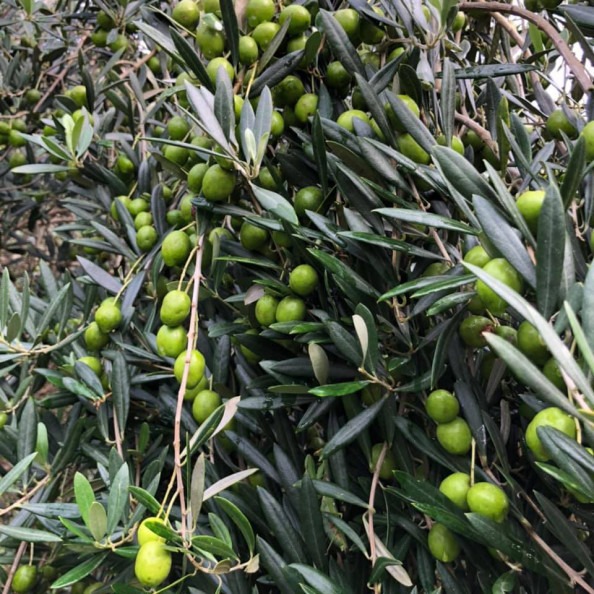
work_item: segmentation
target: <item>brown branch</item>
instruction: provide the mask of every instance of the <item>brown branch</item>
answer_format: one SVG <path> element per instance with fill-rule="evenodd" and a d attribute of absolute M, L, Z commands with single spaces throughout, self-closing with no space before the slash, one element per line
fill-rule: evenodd
<path fill-rule="evenodd" d="M 16 572 L 20 562 L 20 560 L 26 548 L 27 543 L 23 541 L 19 546 L 9 572 L 2 594 L 9 594 L 13 578 Z"/>
<path fill-rule="evenodd" d="M 594 588 L 593 588 L 583 580 L 579 573 L 569 566 L 562 558 L 558 556 L 544 540 L 535 532 L 527 521 L 523 521 L 522 524 L 530 536 L 554 562 L 565 572 L 569 579 L 572 586 L 576 584 L 580 585 L 588 594 L 594 594 Z"/>
<path fill-rule="evenodd" d="M 373 518 L 374 514 L 374 504 L 376 491 L 379 480 L 379 474 L 387 452 L 388 444 L 384 443 L 381 451 L 378 457 L 374 471 L 370 491 L 368 503 L 369 505 L 369 509 L 367 513 L 369 521 L 368 528 L 368 537 L 370 544 L 370 557 L 372 569 L 377 558 Z M 380 584 L 374 584 L 374 592 L 379 593 Z"/>
<path fill-rule="evenodd" d="M 495 13 L 506 13 L 515 15 L 521 17 L 537 26 L 541 30 L 549 37 L 558 51 L 565 60 L 568 66 L 585 93 L 589 92 L 592 86 L 592 79 L 584 66 L 563 39 L 557 30 L 543 17 L 523 8 L 512 5 L 499 2 L 461 2 L 458 7 L 462 12 L 481 11 Z"/>
<path fill-rule="evenodd" d="M 48 475 L 23 496 L 12 504 L 7 507 L 0 510 L 0 517 L 5 515 L 14 509 L 20 506 L 27 501 L 41 488 L 46 485 L 50 478 L 50 476 Z"/>
<path fill-rule="evenodd" d="M 463 124 L 468 128 L 475 132 L 496 155 L 498 152 L 498 146 L 493 140 L 489 132 L 474 120 L 468 116 L 455 112 L 455 120 Z"/>
<path fill-rule="evenodd" d="M 189 367 L 192 353 L 197 335 L 198 319 L 197 313 L 203 249 L 204 235 L 199 238 L 196 259 L 196 263 L 193 278 L 194 282 L 191 309 L 190 327 L 189 329 L 185 363 L 180 387 L 178 392 L 174 431 L 174 442 L 175 472 L 177 479 L 177 493 L 180 500 L 181 522 L 181 533 L 182 539 L 185 543 L 187 514 L 183 480 L 181 453 L 181 419 L 185 394 L 189 372 Z"/>

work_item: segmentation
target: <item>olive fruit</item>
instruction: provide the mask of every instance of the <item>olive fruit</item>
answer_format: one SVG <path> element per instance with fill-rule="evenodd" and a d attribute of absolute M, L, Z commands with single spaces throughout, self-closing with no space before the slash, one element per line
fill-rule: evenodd
<path fill-rule="evenodd" d="M 204 375 L 205 365 L 205 361 L 203 356 L 198 350 L 192 350 L 190 353 L 190 359 L 188 367 L 188 373 L 186 387 L 192 388 L 196 386 L 202 379 Z M 186 362 L 187 350 L 183 350 L 177 357 L 174 364 L 174 374 L 177 380 L 181 385 L 183 377 Z"/>
<path fill-rule="evenodd" d="M 37 581 L 37 569 L 35 566 L 27 565 L 21 565 L 16 571 L 13 577 L 12 584 L 12 590 L 17 593 L 24 593 L 32 591 Z"/>
<path fill-rule="evenodd" d="M 178 326 L 186 319 L 190 312 L 191 306 L 191 301 L 189 296 L 184 291 L 178 290 L 174 290 L 167 293 L 164 298 L 160 310 L 160 318 L 162 322 L 168 326 L 174 327 Z"/>
<path fill-rule="evenodd" d="M 172 327 L 164 325 L 159 328 L 156 337 L 156 343 L 158 355 L 175 358 L 187 347 L 187 334 L 185 329 L 181 326 Z"/>
<path fill-rule="evenodd" d="M 428 546 L 431 553 L 435 558 L 444 563 L 448 563 L 453 561 L 460 555 L 460 547 L 453 533 L 445 526 L 439 523 L 435 523 L 430 530 L 428 537 Z"/>
<path fill-rule="evenodd" d="M 459 329 L 459 333 L 462 340 L 466 345 L 475 348 L 481 348 L 487 345 L 487 343 L 483 335 L 484 332 L 491 332 L 493 329 L 493 324 L 491 320 L 485 317 L 473 315 L 464 319 L 460 325 Z"/>
<path fill-rule="evenodd" d="M 306 307 L 304 302 L 300 297 L 287 296 L 280 301 L 275 312 L 276 322 L 286 322 L 299 321 L 303 320 L 306 314 Z"/>
<path fill-rule="evenodd" d="M 460 408 L 458 401 L 452 393 L 446 390 L 440 389 L 433 391 L 429 396 L 425 404 L 426 411 L 429 417 L 438 424 L 443 423 L 448 423 L 454 420 L 458 415 Z"/>
<path fill-rule="evenodd" d="M 193 400 L 192 411 L 193 416 L 197 423 L 202 424 L 221 404 L 221 398 L 217 392 L 207 389 L 199 392 Z"/>
<path fill-rule="evenodd" d="M 503 258 L 495 258 L 488 262 L 483 268 L 484 271 L 497 280 L 509 287 L 517 293 L 521 293 L 523 289 L 523 281 L 520 275 L 510 263 Z M 505 311 L 507 304 L 504 299 L 498 295 L 486 284 L 480 280 L 477 283 L 477 293 L 487 309 L 493 314 L 497 316 L 502 315 Z"/>
<path fill-rule="evenodd" d="M 271 295 L 264 295 L 256 302 L 255 315 L 259 324 L 266 327 L 272 325 L 276 320 L 276 312 L 278 305 L 278 300 Z"/>
<path fill-rule="evenodd" d="M 436 432 L 437 440 L 444 449 L 451 454 L 460 455 L 466 454 L 470 450 L 472 439 L 472 435 L 469 427 L 466 421 L 460 417 L 457 417 L 448 423 L 438 424 Z"/>
<path fill-rule="evenodd" d="M 183 265 L 186 261 L 191 251 L 191 243 L 187 234 L 180 230 L 174 230 L 164 238 L 161 248 L 161 253 L 165 264 L 170 267 Z"/>
<path fill-rule="evenodd" d="M 142 546 L 148 542 L 165 542 L 166 539 L 160 536 L 154 532 L 147 526 L 147 522 L 152 522 L 159 523 L 165 525 L 165 521 L 161 518 L 155 517 L 149 517 L 143 520 L 139 526 L 137 533 L 138 544 Z"/>
<path fill-rule="evenodd" d="M 574 419 L 559 408 L 555 407 L 550 407 L 542 410 L 536 414 L 529 424 L 526 430 L 525 437 L 527 446 L 532 452 L 537 460 L 543 462 L 547 461 L 550 457 L 543 445 L 538 435 L 537 428 L 543 426 L 547 426 L 552 427 L 560 431 L 572 439 L 576 439 L 576 427 Z"/>
<path fill-rule="evenodd" d="M 482 268 L 492 259 L 481 245 L 477 245 L 468 251 L 465 255 L 463 260 L 468 263 Z"/>
<path fill-rule="evenodd" d="M 479 482 L 470 487 L 467 494 L 467 501 L 470 511 L 484 516 L 498 523 L 502 523 L 506 519 L 509 509 L 509 501 L 507 496 L 503 490 L 495 485 L 487 482 Z"/>
<path fill-rule="evenodd" d="M 119 327 L 123 319 L 122 314 L 118 306 L 114 303 L 103 303 L 97 310 L 95 314 L 95 321 L 101 332 L 107 334 Z"/>
<path fill-rule="evenodd" d="M 550 355 L 545 343 L 537 329 L 527 321 L 523 321 L 520 325 L 517 332 L 517 345 L 520 351 L 533 362 L 538 365 L 543 365 L 549 359 Z"/>
<path fill-rule="evenodd" d="M 516 204 L 519 210 L 526 222 L 530 230 L 534 234 L 536 234 L 538 225 L 538 220 L 539 216 L 545 196 L 545 192 L 541 190 L 534 191 L 526 191 L 516 198 Z"/>
<path fill-rule="evenodd" d="M 470 487 L 470 475 L 460 472 L 456 472 L 443 479 L 439 486 L 439 490 L 451 501 L 458 507 L 464 511 L 468 511 L 467 494 Z"/>
<path fill-rule="evenodd" d="M 172 558 L 171 554 L 166 548 L 164 543 L 156 541 L 149 541 L 140 547 L 135 562 L 134 568 L 136 577 L 143 586 L 153 588 L 159 586 L 168 576 L 170 572 L 172 564 Z"/>
<path fill-rule="evenodd" d="M 378 473 L 380 479 L 385 480 L 391 480 L 393 477 L 393 473 L 396 468 L 396 461 L 393 453 L 388 447 Z M 371 459 L 369 467 L 370 473 L 375 473 L 380 454 L 384 446 L 383 442 L 373 445 L 371 452 Z"/>
<path fill-rule="evenodd" d="M 298 265 L 290 274 L 289 279 L 289 285 L 292 291 L 301 296 L 306 296 L 311 294 L 316 288 L 319 281 L 317 272 L 313 267 L 307 264 Z"/>

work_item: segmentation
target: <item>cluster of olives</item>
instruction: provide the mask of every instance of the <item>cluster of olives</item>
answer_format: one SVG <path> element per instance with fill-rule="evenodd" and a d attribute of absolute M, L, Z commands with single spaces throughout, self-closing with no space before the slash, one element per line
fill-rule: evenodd
<path fill-rule="evenodd" d="M 477 513 L 497 523 L 502 523 L 506 520 L 509 509 L 509 501 L 507 496 L 501 488 L 489 482 L 478 482 L 471 485 L 470 476 L 464 473 L 456 472 L 443 479 L 439 486 L 439 490 L 455 505 L 463 511 Z M 428 539 L 429 550 L 434 557 L 444 563 L 452 562 L 459 556 L 460 546 L 454 534 L 443 524 L 435 523 L 429 532 Z"/>
<path fill-rule="evenodd" d="M 125 33 L 119 30 L 114 19 L 108 14 L 104 10 L 100 10 L 97 14 L 97 27 L 91 35 L 91 40 L 95 46 L 102 48 L 108 46 L 114 52 L 121 49 L 126 50 L 128 46 L 128 39 Z M 134 32 L 135 28 L 132 24 L 125 26 L 124 31 L 130 32 Z"/>
<path fill-rule="evenodd" d="M 28 143 L 21 133 L 27 132 L 27 124 L 22 118 L 16 118 L 8 121 L 0 120 L 0 148 L 9 145 L 12 149 L 8 161 L 9 167 L 12 169 L 23 165 L 27 163 L 27 155 L 20 149 Z"/>
<path fill-rule="evenodd" d="M 302 264 L 293 269 L 289 276 L 289 288 L 294 294 L 283 297 L 280 301 L 271 294 L 265 294 L 256 302 L 255 313 L 256 319 L 261 326 L 267 327 L 274 323 L 291 322 L 303 320 L 306 314 L 306 305 L 302 297 L 308 296 L 314 292 L 319 282 L 318 274 L 313 267 L 307 264 Z"/>
<path fill-rule="evenodd" d="M 109 334 L 120 326 L 123 320 L 123 317 L 118 300 L 112 296 L 102 301 L 100 305 L 95 312 L 94 321 L 89 324 L 84 334 L 85 343 L 89 351 L 98 351 L 105 347 L 109 341 Z"/>
<path fill-rule="evenodd" d="M 165 539 L 154 532 L 147 526 L 147 522 L 152 522 L 166 524 L 162 518 L 156 517 L 148 517 L 140 525 L 138 529 L 137 536 L 138 543 L 140 547 L 136 557 L 134 569 L 136 577 L 143 587 L 150 588 L 156 588 L 167 579 L 172 567 L 172 553 L 166 548 Z"/>
<path fill-rule="evenodd" d="M 472 441 L 472 435 L 468 423 L 462 418 L 458 416 L 460 410 L 460 406 L 456 397 L 449 391 L 443 389 L 433 390 L 428 397 L 425 404 L 425 408 L 428 416 L 437 424 L 436 435 L 438 441 L 443 448 L 451 454 L 460 455 L 466 454 L 470 449 Z"/>

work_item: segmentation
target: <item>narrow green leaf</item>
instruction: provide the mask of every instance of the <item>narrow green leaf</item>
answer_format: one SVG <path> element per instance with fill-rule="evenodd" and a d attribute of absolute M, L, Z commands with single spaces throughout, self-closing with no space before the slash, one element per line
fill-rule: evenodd
<path fill-rule="evenodd" d="M 199 81 L 203 85 L 209 90 L 213 91 L 213 84 L 199 56 L 185 38 L 173 28 L 170 28 L 170 32 L 173 42 L 181 57 Z M 175 59 L 177 53 L 167 50 L 167 46 L 162 46 Z"/>
<path fill-rule="evenodd" d="M 20 477 L 31 464 L 38 454 L 34 452 L 22 459 L 16 464 L 0 479 L 0 496 L 4 494 Z"/>
<path fill-rule="evenodd" d="M 567 300 L 564 304 L 564 309 L 566 314 L 574 336 L 585 361 L 589 367 L 591 372 L 594 373 L 594 353 L 590 347 L 583 330 L 579 323 L 575 314 Z"/>
<path fill-rule="evenodd" d="M 66 573 L 61 576 L 51 584 L 51 590 L 61 589 L 76 583 L 83 579 L 101 565 L 109 553 L 107 552 L 103 552 L 99 553 L 95 553 L 86 560 Z"/>
<path fill-rule="evenodd" d="M 74 477 L 74 491 L 76 503 L 80 511 L 82 519 L 89 528 L 89 513 L 92 503 L 95 502 L 95 495 L 90 483 L 82 473 L 77 472 Z"/>
<path fill-rule="evenodd" d="M 349 73 L 357 73 L 361 76 L 366 78 L 365 69 L 356 51 L 342 27 L 330 12 L 320 9 L 318 18 L 321 20 L 321 29 L 325 35 L 332 52 Z"/>
<path fill-rule="evenodd" d="M 574 145 L 566 168 L 564 178 L 561 187 L 561 196 L 563 204 L 563 210 L 566 210 L 571 205 L 582 182 L 586 160 L 586 144 L 584 136 L 580 135 Z"/>
<path fill-rule="evenodd" d="M 305 473 L 301 482 L 300 494 L 299 498 L 300 506 L 300 516 L 303 535 L 313 562 L 321 571 L 326 571 L 327 567 L 327 539 L 323 527 L 323 520 L 319 501 L 312 481 L 309 475 Z"/>
<path fill-rule="evenodd" d="M 198 519 L 202 505 L 205 486 L 205 473 L 206 465 L 204 452 L 202 452 L 196 461 L 192 474 L 190 486 L 190 506 L 192 517 L 192 523 L 194 530 L 198 520 Z"/>
<path fill-rule="evenodd" d="M 240 531 L 245 540 L 251 555 L 252 555 L 255 547 L 255 536 L 252 527 L 247 518 L 237 506 L 225 498 L 218 496 L 214 498 L 216 502 L 230 518 Z"/>
<path fill-rule="evenodd" d="M 236 552 L 221 539 L 206 535 L 192 537 L 192 546 L 224 559 L 231 559 L 240 560 Z"/>
<path fill-rule="evenodd" d="M 216 74 L 217 85 L 214 100 L 214 112 L 217 119 L 227 140 L 230 140 L 235 127 L 235 116 L 232 84 L 228 74 L 225 68 L 221 66 Z"/>
<path fill-rule="evenodd" d="M 475 194 L 487 198 L 496 199 L 496 195 L 484 179 L 478 172 L 466 159 L 466 158 L 450 148 L 437 145 L 433 148 L 433 156 L 442 172 L 444 176 L 457 191 L 469 201 Z"/>
<path fill-rule="evenodd" d="M 292 562 L 304 562 L 306 558 L 301 537 L 297 533 L 282 507 L 272 495 L 262 487 L 258 487 L 257 491 L 264 518 L 269 525 L 278 542 L 283 550 L 287 558 Z"/>
<path fill-rule="evenodd" d="M 581 314 L 582 324 L 585 336 L 591 349 L 594 350 L 594 266 L 590 266 L 584 282 L 583 293 L 583 298 Z"/>
<path fill-rule="evenodd" d="M 292 205 L 287 200 L 277 193 L 258 186 L 254 184 L 250 184 L 256 198 L 262 207 L 279 218 L 293 224 L 298 225 L 298 218 Z"/>
<path fill-rule="evenodd" d="M 10 170 L 13 173 L 26 175 L 29 174 L 34 175 L 48 173 L 53 173 L 70 171 L 74 168 L 70 166 L 57 165 L 46 163 L 41 164 L 30 164 L 18 166 Z"/>
<path fill-rule="evenodd" d="M 328 177 L 327 154 L 323 129 L 318 111 L 316 111 L 313 118 L 312 129 L 312 146 L 315 160 L 324 196 L 327 196 L 328 192 Z"/>
<path fill-rule="evenodd" d="M 466 224 L 462 222 L 435 214 L 419 210 L 412 210 L 397 208 L 381 208 L 374 211 L 385 217 L 416 224 L 426 225 L 430 227 L 444 229 L 472 235 L 479 233 Z"/>
<path fill-rule="evenodd" d="M 551 184 L 547 189 L 538 220 L 538 240 L 536 256 L 538 265 L 536 269 L 536 299 L 538 308 L 541 314 L 548 320 L 555 311 L 559 298 L 563 268 L 565 244 L 565 218 L 561 198 L 555 185 Z"/>
<path fill-rule="evenodd" d="M 345 590 L 330 579 L 322 572 L 310 566 L 297 563 L 290 564 L 290 567 L 296 570 L 309 585 L 313 588 L 316 593 L 323 594 L 346 594 Z"/>
<path fill-rule="evenodd" d="M 116 416 L 120 433 L 120 438 L 124 437 L 130 402 L 130 397 L 129 393 L 130 387 L 130 379 L 127 366 L 126 361 L 122 353 L 118 352 L 113 363 L 111 377 L 111 384 L 114 403 L 114 412 Z"/>
<path fill-rule="evenodd" d="M 20 461 L 25 458 L 30 454 L 35 451 L 37 431 L 38 417 L 36 409 L 35 400 L 31 397 L 29 397 L 21 411 L 18 425 L 17 448 L 17 456 Z M 24 484 L 28 479 L 28 467 L 25 467 L 22 475 Z"/>
<path fill-rule="evenodd" d="M 231 59 L 234 66 L 237 66 L 239 59 L 239 28 L 233 0 L 220 0 L 220 7 L 225 34 L 226 41 L 231 54 Z"/>
<path fill-rule="evenodd" d="M 161 507 L 160 503 L 147 491 L 139 487 L 134 486 L 130 486 L 129 491 L 131 494 L 138 502 L 140 504 L 147 508 L 149 512 L 153 514 L 157 514 Z"/>
<path fill-rule="evenodd" d="M 58 536 L 46 531 L 37 529 L 5 525 L 0 525 L 0 533 L 15 540 L 33 543 L 59 543 L 63 540 Z"/>
<path fill-rule="evenodd" d="M 120 468 L 114 478 L 110 487 L 108 499 L 107 522 L 107 531 L 108 535 L 112 535 L 125 512 L 128 505 L 129 473 L 128 465 L 125 462 Z"/>
<path fill-rule="evenodd" d="M 512 228 L 494 206 L 487 200 L 479 196 L 473 197 L 476 214 L 487 237 L 504 257 L 510 262 L 528 283 L 532 287 L 536 287 L 536 273 L 535 268 L 526 249 Z"/>
<path fill-rule="evenodd" d="M 102 504 L 96 501 L 93 501 L 89 509 L 88 516 L 88 527 L 95 541 L 99 542 L 106 535 L 107 527 L 107 515 L 105 509 Z"/>
<path fill-rule="evenodd" d="M 348 382 L 333 384 L 323 385 L 310 389 L 309 393 L 319 397 L 325 397 L 342 396 L 358 392 L 371 382 L 364 380 L 359 381 Z"/>
<path fill-rule="evenodd" d="M 437 146 L 436 140 L 416 114 L 411 111 L 403 100 L 391 92 L 387 92 L 386 95 L 388 101 L 396 116 L 400 121 L 405 129 L 413 138 L 427 153 L 432 154 L 433 147 Z"/>
<path fill-rule="evenodd" d="M 441 104 L 441 115 L 442 127 L 446 140 L 446 146 L 451 147 L 451 143 L 453 134 L 455 121 L 456 99 L 456 92 L 457 86 L 455 78 L 455 70 L 451 61 L 446 58 L 443 63 L 442 74 L 442 83 L 440 100 Z"/>

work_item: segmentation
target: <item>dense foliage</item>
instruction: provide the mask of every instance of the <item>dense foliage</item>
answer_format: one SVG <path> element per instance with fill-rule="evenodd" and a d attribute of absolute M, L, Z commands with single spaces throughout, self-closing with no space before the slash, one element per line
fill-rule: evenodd
<path fill-rule="evenodd" d="M 594 103 L 592 96 L 594 6 L 527 0 L 524 7 L 494 2 L 358 0 L 282 3 L 271 0 L 137 1 L 6 0 L 0 7 L 0 478 L 0 581 L 7 592 L 140 592 L 333 594 L 434 592 L 594 592 L 594 455 L 594 272 L 590 271 L 594 198 Z"/>

